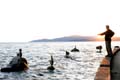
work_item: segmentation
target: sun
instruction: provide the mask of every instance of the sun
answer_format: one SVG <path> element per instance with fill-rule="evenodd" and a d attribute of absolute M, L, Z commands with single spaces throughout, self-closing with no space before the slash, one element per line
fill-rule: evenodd
<path fill-rule="evenodd" d="M 97 41 L 101 41 L 104 40 L 104 36 L 102 36 L 98 35 L 96 39 Z"/>

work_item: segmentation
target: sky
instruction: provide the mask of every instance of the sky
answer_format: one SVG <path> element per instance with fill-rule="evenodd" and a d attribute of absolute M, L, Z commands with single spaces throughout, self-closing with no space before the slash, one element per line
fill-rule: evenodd
<path fill-rule="evenodd" d="M 73 35 L 90 36 L 97 36 L 97 34 L 98 34 L 105 31 L 105 25 L 109 25 L 111 29 L 115 32 L 115 36 L 120 36 L 120 9 L 119 0 L 0 0 L 0 42 L 26 42 L 37 39 L 49 38 L 50 39 L 60 37 Z"/>

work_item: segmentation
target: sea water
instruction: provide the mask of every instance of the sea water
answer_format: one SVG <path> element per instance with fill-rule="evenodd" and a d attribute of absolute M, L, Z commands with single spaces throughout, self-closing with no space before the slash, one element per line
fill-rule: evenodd
<path fill-rule="evenodd" d="M 106 51 L 104 42 L 41 42 L 39 43 L 0 43 L 0 68 L 6 67 L 14 56 L 18 53 L 19 49 L 22 48 L 23 56 L 25 58 L 26 58 L 29 64 L 29 68 L 27 71 L 15 72 L 11 72 L 7 73 L 3 72 L 0 72 L 0 80 L 94 80 L 96 73 L 101 61 L 106 54 L 107 54 Z M 47 68 L 50 64 L 49 62 L 51 54 L 53 56 L 54 60 L 54 64 L 55 70 L 52 72 L 47 70 Z M 103 48 L 101 53 L 98 53 L 95 46 L 102 45 Z M 72 59 L 65 58 L 65 51 L 69 51 L 72 58 Z M 120 42 L 112 42 L 112 48 L 114 48 L 114 46 L 119 46 L 120 44 Z M 71 52 L 71 48 L 72 50 L 75 46 L 81 51 L 79 52 Z"/>

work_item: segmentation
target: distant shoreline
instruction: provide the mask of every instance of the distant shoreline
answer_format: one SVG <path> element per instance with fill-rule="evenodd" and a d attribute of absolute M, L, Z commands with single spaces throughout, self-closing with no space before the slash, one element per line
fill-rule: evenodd
<path fill-rule="evenodd" d="M 51 39 L 40 39 L 29 41 L 32 42 L 82 42 L 93 41 L 91 42 L 96 41 L 104 41 L 104 38 L 98 38 L 95 36 L 65 36 L 67 37 L 62 37 Z M 112 41 L 120 41 L 120 37 L 113 37 Z"/>

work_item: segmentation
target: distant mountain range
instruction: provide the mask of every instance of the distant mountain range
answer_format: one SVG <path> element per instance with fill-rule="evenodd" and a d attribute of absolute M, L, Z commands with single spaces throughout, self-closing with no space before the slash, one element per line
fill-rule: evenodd
<path fill-rule="evenodd" d="M 104 38 L 99 39 L 95 36 L 80 36 L 76 35 L 78 36 L 74 35 L 76 36 L 69 36 L 57 38 L 51 39 L 43 39 L 33 40 L 29 42 L 73 42 L 86 41 L 104 41 Z M 120 37 L 113 37 L 113 41 L 120 41 Z"/>

